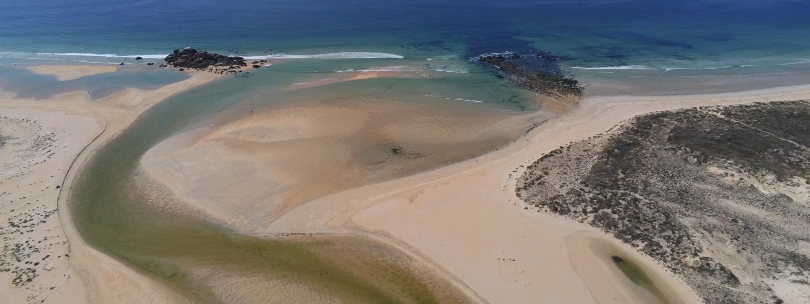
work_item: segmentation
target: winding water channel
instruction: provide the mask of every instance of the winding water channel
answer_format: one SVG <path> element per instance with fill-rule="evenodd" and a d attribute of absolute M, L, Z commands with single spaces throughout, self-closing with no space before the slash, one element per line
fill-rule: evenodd
<path fill-rule="evenodd" d="M 435 271 L 413 271 L 427 265 L 391 247 L 365 238 L 350 236 L 304 236 L 267 239 L 245 236 L 187 213 L 157 207 L 164 200 L 172 200 L 169 196 L 155 198 L 154 191 L 139 191 L 138 167 L 141 156 L 152 147 L 171 135 L 229 108 L 237 107 L 257 85 L 272 85 L 268 78 L 246 79 L 228 77 L 172 97 L 158 104 L 143 114 L 127 129 L 99 149 L 82 171 L 71 194 L 70 206 L 75 225 L 83 239 L 90 245 L 136 269 L 163 282 L 194 302 L 222 302 L 231 297 L 248 297 L 263 286 L 238 286 L 222 292 L 223 278 L 259 277 L 262 282 L 280 282 L 304 286 L 313 293 L 354 303 L 449 303 L 470 301 L 464 294 Z"/>

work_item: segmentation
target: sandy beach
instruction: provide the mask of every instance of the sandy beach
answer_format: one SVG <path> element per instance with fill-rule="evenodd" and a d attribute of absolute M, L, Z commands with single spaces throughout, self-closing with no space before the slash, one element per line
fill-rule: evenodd
<path fill-rule="evenodd" d="M 0 299 L 6 303 L 79 303 L 138 302 L 145 303 L 174 302 L 166 289 L 84 244 L 73 228 L 67 205 L 67 191 L 80 166 L 96 148 L 128 126 L 140 113 L 169 96 L 215 79 L 216 75 L 205 73 L 195 73 L 189 79 L 154 90 L 127 89 L 102 99 L 92 100 L 86 92 L 65 93 L 42 100 L 15 99 L 6 93 L 0 101 L 0 132 L 5 142 L 0 152 L 3 167 L 0 176 L 0 196 L 7 202 L 0 209 L 0 216 L 10 223 L 3 228 L 2 272 L 0 272 Z M 31 66 L 31 70 L 39 73 L 55 75 L 61 80 L 73 79 L 93 74 L 115 72 L 115 66 L 80 66 L 74 71 L 71 66 Z"/>
<path fill-rule="evenodd" d="M 692 291 L 650 258 L 587 225 L 528 209 L 515 195 L 515 183 L 525 167 L 545 153 L 567 143 L 599 134 L 634 116 L 651 112 L 707 105 L 723 105 L 810 98 L 810 85 L 705 95 L 589 97 L 563 115 L 551 119 L 518 140 L 495 151 L 451 165 L 405 177 L 387 177 L 385 182 L 375 183 L 376 175 L 366 172 L 363 179 L 348 175 L 346 184 L 334 185 L 329 175 L 301 175 L 293 168 L 266 167 L 264 179 L 239 186 L 246 167 L 295 153 L 301 148 L 345 147 L 345 163 L 379 159 L 381 155 L 350 152 L 351 142 L 342 138 L 366 128 L 373 134 L 384 133 L 404 141 L 432 131 L 413 128 L 404 123 L 384 124 L 368 129 L 371 114 L 383 114 L 381 120 L 392 119 L 398 108 L 376 113 L 353 114 L 350 105 L 323 107 L 292 107 L 282 111 L 261 113 L 212 130 L 202 129 L 177 135 L 155 147 L 144 158 L 141 169 L 187 204 L 225 223 L 229 227 L 251 235 L 270 237 L 285 233 L 358 234 L 389 243 L 436 269 L 478 301 L 493 303 L 636 303 L 648 301 L 626 277 L 609 264 L 609 255 L 618 252 L 645 271 L 671 303 L 698 303 Z M 63 94 L 46 100 L 0 99 L 0 132 L 7 145 L 0 150 L 4 165 L 0 179 L 0 197 L 13 202 L 0 208 L 0 216 L 23 224 L 4 227 L 4 245 L 23 249 L 4 253 L 3 265 L 12 271 L 0 273 L 4 287 L 0 296 L 5 302 L 84 303 L 176 303 L 181 300 L 170 289 L 85 245 L 73 227 L 67 205 L 68 191 L 81 166 L 97 148 L 123 130 L 143 111 L 172 95 L 216 79 L 219 75 L 195 72 L 190 79 L 150 91 L 129 89 L 95 101 L 83 92 Z M 258 185 L 272 182 L 295 190 L 285 202 L 270 202 L 266 193 L 252 193 Z M 308 144 L 261 154 L 252 145 L 284 142 L 303 139 Z M 296 167 L 312 159 L 328 160 L 333 154 L 315 154 L 285 160 Z M 198 191 L 214 180 L 234 187 L 217 188 L 217 197 Z M 507 119 L 482 132 L 495 132 L 517 122 Z M 436 142 L 453 137 L 453 129 L 446 129 Z M 9 285 L 18 274 L 30 284 Z M 217 162 L 229 162 L 211 171 L 200 169 Z M 355 117 L 355 122 L 333 127 L 347 117 Z M 336 166 L 331 173 L 340 175 L 345 167 Z M 427 145 L 421 153 L 442 147 Z M 299 111 L 305 110 L 310 119 L 301 119 Z M 449 126 L 463 126 L 464 122 L 448 122 Z M 37 269 L 35 277 L 24 269 Z M 207 149 L 189 149 L 198 145 Z"/>

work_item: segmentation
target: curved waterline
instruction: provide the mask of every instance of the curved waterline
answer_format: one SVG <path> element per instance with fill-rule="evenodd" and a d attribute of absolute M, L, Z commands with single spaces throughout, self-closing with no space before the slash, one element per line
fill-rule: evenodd
<path fill-rule="evenodd" d="M 223 275 L 234 277 L 248 276 L 306 286 L 309 291 L 350 302 L 385 303 L 411 303 L 464 302 L 466 298 L 448 282 L 416 273 L 411 269 L 420 262 L 390 247 L 361 237 L 301 236 L 267 239 L 245 236 L 182 212 L 162 210 L 153 202 L 170 198 L 155 197 L 147 191 L 138 191 L 137 170 L 140 157 L 157 143 L 195 121 L 199 116 L 236 102 L 247 83 L 230 77 L 184 93 L 161 102 L 140 116 L 128 129 L 99 149 L 83 169 L 71 194 L 70 206 L 75 225 L 82 238 L 90 245 L 143 273 L 158 279 L 195 302 L 224 302 L 222 292 L 215 289 Z M 243 286 L 246 293 L 252 292 L 249 287 Z"/>

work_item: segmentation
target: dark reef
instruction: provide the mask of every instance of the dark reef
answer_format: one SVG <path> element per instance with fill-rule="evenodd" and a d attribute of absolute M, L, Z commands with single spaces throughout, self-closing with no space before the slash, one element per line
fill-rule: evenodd
<path fill-rule="evenodd" d="M 236 56 L 228 56 L 212 53 L 205 51 L 198 51 L 192 47 L 187 47 L 182 50 L 176 49 L 164 59 L 169 67 L 188 69 L 206 70 L 214 72 L 230 72 L 234 73 L 242 67 L 247 66 L 245 58 Z"/>
<path fill-rule="evenodd" d="M 810 246 L 810 184 L 810 101 L 792 101 L 721 107 L 705 107 L 639 116 L 606 133 L 556 149 L 529 166 L 517 183 L 516 194 L 531 206 L 599 228 L 652 257 L 680 277 L 708 303 L 781 303 L 776 286 L 810 298 Z"/>
<path fill-rule="evenodd" d="M 584 89 L 577 80 L 566 76 L 561 72 L 557 63 L 562 58 L 544 53 L 530 53 L 520 54 L 507 52 L 505 53 L 490 53 L 477 56 L 473 60 L 498 68 L 498 77 L 508 79 L 517 86 L 538 93 L 569 102 L 578 102 L 583 95 Z"/>

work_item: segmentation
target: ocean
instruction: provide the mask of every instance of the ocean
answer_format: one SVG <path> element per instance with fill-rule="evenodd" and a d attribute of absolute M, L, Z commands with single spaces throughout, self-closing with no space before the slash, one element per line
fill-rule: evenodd
<path fill-rule="evenodd" d="M 731 73 L 746 74 L 753 67 L 766 67 L 770 70 L 810 61 L 810 1 L 778 0 L 747 0 L 739 1 L 705 0 L 677 1 L 617 0 L 463 1 L 373 1 L 369 0 L 329 1 L 252 1 L 237 3 L 225 1 L 163 1 L 151 0 L 129 1 L 76 0 L 54 1 L 35 0 L 31 1 L 3 1 L 0 6 L 0 56 L 4 63 L 46 62 L 72 62 L 135 63 L 134 56 L 158 60 L 174 49 L 188 46 L 223 53 L 254 57 L 307 57 L 316 53 L 321 58 L 395 58 L 466 61 L 469 57 L 491 52 L 536 50 L 563 57 L 562 67 L 572 75 L 599 75 L 621 73 L 628 76 L 684 70 L 699 74 L 718 69 L 731 69 Z"/>

